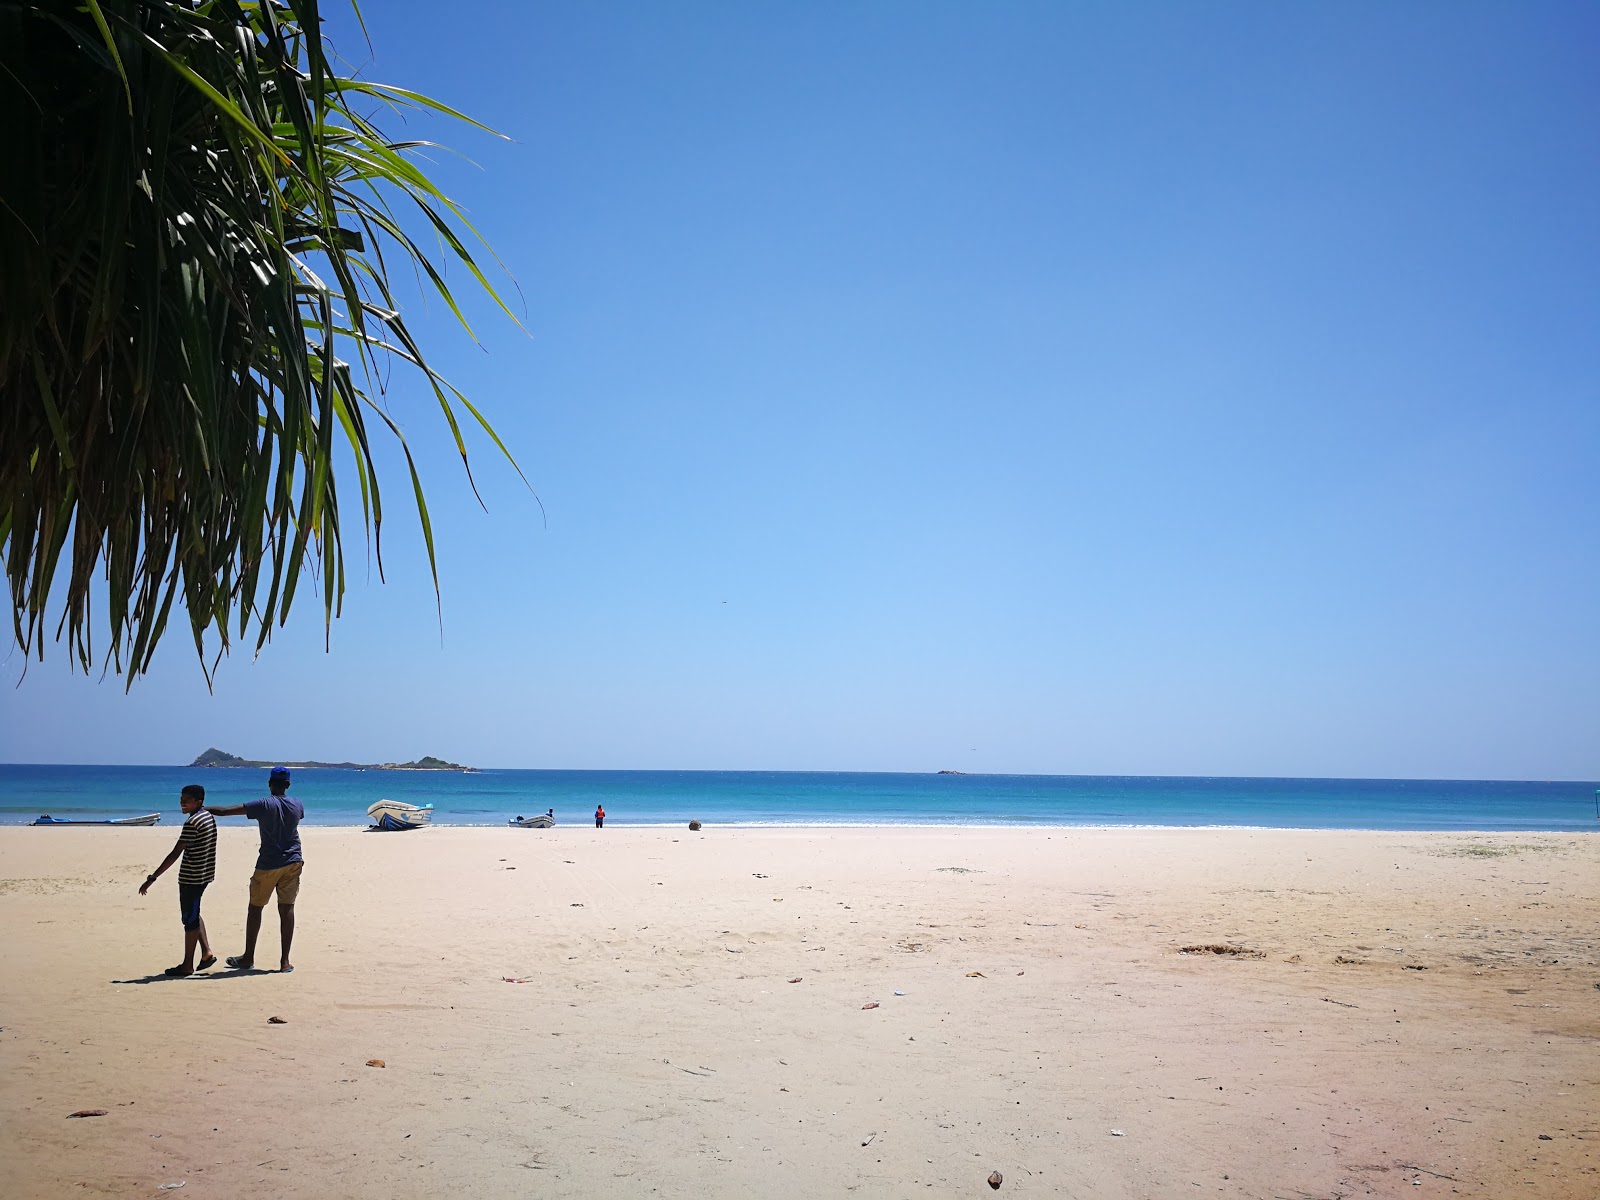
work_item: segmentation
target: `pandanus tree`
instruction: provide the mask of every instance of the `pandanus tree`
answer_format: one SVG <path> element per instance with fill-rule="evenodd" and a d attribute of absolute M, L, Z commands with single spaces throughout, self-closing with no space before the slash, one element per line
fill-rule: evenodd
<path fill-rule="evenodd" d="M 325 626 L 341 611 L 350 503 L 359 490 L 362 530 L 382 571 L 383 502 L 373 439 L 392 436 L 403 454 L 437 593 L 434 538 L 416 462 L 383 396 L 396 361 L 436 406 L 465 463 L 464 423 L 477 422 L 503 454 L 506 448 L 474 406 L 429 366 L 396 301 L 395 271 L 419 278 L 466 325 L 444 270 L 449 263 L 505 308 L 471 249 L 476 236 L 460 210 L 418 166 L 426 142 L 394 140 L 383 129 L 409 110 L 469 119 L 420 93 L 363 79 L 333 56 L 314 0 L 0 0 L 0 483 L 0 537 L 17 641 L 26 656 L 62 640 L 85 671 L 99 662 L 132 680 L 147 669 L 175 607 L 186 615 L 203 671 L 237 639 L 264 647 L 308 577 L 320 595 Z"/>

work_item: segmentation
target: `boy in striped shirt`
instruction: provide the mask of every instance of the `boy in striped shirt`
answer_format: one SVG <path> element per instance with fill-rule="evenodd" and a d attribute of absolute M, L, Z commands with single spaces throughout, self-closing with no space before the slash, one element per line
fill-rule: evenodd
<path fill-rule="evenodd" d="M 187 818 L 177 843 L 155 872 L 149 875 L 139 889 L 139 894 L 144 896 L 157 878 L 182 856 L 178 886 L 180 909 L 185 935 L 185 957 L 183 963 L 164 970 L 168 976 L 186 976 L 208 968 L 216 963 L 200 912 L 201 899 L 206 886 L 214 879 L 217 833 L 213 816 L 203 808 L 205 794 L 203 786 L 192 784 L 181 789 L 180 805 Z M 196 969 L 194 957 L 198 945 L 203 956 Z"/>

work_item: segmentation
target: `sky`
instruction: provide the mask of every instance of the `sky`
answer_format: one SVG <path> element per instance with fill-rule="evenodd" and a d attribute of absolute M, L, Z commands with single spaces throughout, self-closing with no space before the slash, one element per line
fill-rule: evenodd
<path fill-rule="evenodd" d="M 63 645 L 26 667 L 16 647 L 0 657 L 0 762 L 183 763 L 211 745 L 249 757 L 394 761 L 430 754 L 482 766 L 1559 779 L 1600 779 L 1600 75 L 1600 7 L 1582 4 L 962 3 L 478 3 L 465 20 L 412 0 L 365 6 L 372 50 L 335 4 L 329 32 L 368 76 L 434 94 L 507 135 L 416 123 L 459 151 L 433 166 L 504 262 L 521 327 L 475 303 L 476 345 L 418 297 L 409 310 L 437 365 L 485 410 L 527 474 L 537 500 L 482 436 L 470 444 L 486 510 L 473 497 L 426 391 L 398 375 L 386 402 L 419 452 L 440 543 L 441 619 L 403 473 L 389 473 L 383 585 L 351 534 L 352 580 L 327 653 L 317 599 L 307 595 L 263 654 L 233 653 L 209 692 L 184 629 L 169 634 L 145 679 L 75 675 Z"/>

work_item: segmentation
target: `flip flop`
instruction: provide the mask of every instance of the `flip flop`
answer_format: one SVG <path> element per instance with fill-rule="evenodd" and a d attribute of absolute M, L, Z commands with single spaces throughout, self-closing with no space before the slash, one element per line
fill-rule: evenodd
<path fill-rule="evenodd" d="M 243 961 L 242 956 L 230 956 L 225 960 L 228 967 L 239 970 L 253 970 L 253 963 L 247 964 Z"/>
<path fill-rule="evenodd" d="M 295 969 L 293 965 L 285 966 L 280 968 L 280 973 L 292 973 Z"/>
<path fill-rule="evenodd" d="M 173 977 L 184 977 L 193 973 L 192 969 L 187 971 L 181 964 L 164 969 L 164 974 Z"/>
<path fill-rule="evenodd" d="M 208 969 L 216 964 L 218 958 L 212 954 L 201 959 L 196 968 L 197 971 Z"/>

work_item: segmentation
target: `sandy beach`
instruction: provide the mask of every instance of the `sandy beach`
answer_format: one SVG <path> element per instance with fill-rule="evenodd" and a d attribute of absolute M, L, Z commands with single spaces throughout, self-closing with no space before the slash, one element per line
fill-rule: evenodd
<path fill-rule="evenodd" d="M 404 835 L 309 827 L 292 975 L 219 971 L 173 981 L 159 972 L 181 958 L 174 871 L 141 900 L 135 889 L 176 837 L 172 816 L 158 829 L 0 829 L 0 904 L 6 968 L 0 978 L 0 1152 L 7 1196 L 150 1195 L 181 1181 L 183 1197 L 665 1196 L 988 1196 L 991 1171 L 1004 1176 L 999 1194 L 1093 1198 L 1442 1196 L 1583 1198 L 1600 1196 L 1600 839 L 1584 835 L 1136 829 L 432 829 Z M 204 913 L 219 955 L 238 954 L 255 830 L 226 820 Z M 277 926 L 269 909 L 260 958 L 276 962 Z"/>

